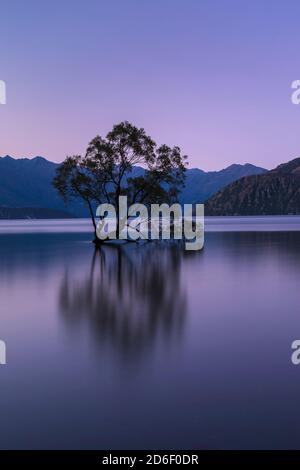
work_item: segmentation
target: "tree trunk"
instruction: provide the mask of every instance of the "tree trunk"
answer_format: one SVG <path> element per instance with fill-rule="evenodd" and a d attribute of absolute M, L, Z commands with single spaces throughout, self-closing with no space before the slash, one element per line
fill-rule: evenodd
<path fill-rule="evenodd" d="M 87 200 L 87 202 L 89 209 L 91 219 L 93 224 L 94 230 L 94 238 L 93 242 L 96 246 L 100 246 L 98 245 L 102 244 L 102 240 L 97 236 L 97 226 L 92 206 L 89 200 Z"/>

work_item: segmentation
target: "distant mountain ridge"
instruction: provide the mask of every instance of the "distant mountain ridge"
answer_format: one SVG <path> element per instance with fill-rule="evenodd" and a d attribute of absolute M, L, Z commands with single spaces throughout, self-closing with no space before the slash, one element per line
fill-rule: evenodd
<path fill-rule="evenodd" d="M 221 216 L 248 215 L 300 215 L 300 157 L 280 165 L 274 169 L 263 174 L 244 177 L 234 182 L 222 189 L 210 198 L 206 204 L 205 211 L 206 215 Z"/>
<path fill-rule="evenodd" d="M 39 156 L 32 159 L 25 158 L 15 159 L 9 156 L 0 158 L 0 206 L 11 208 L 43 208 L 55 210 L 66 211 L 76 216 L 85 216 L 86 212 L 86 208 L 82 202 L 78 201 L 65 205 L 63 200 L 52 186 L 52 181 L 55 175 L 58 164 L 49 161 Z"/>
<path fill-rule="evenodd" d="M 82 201 L 77 200 L 65 205 L 64 202 L 53 187 L 52 183 L 58 164 L 39 156 L 31 159 L 25 158 L 16 159 L 9 156 L 0 157 L 0 207 L 5 208 L 42 208 L 61 211 L 65 211 L 78 217 L 84 217 L 88 215 L 87 210 Z M 186 175 L 186 184 L 181 194 L 180 199 L 180 203 L 198 203 L 206 201 L 209 197 L 225 186 L 244 176 L 253 175 L 259 175 L 264 173 L 268 170 L 249 164 L 241 165 L 235 164 L 222 170 L 206 172 L 196 168 L 187 170 Z M 144 170 L 136 166 L 133 170 L 133 174 L 139 174 Z"/>
<path fill-rule="evenodd" d="M 266 172 L 266 169 L 247 163 L 245 164 L 233 164 L 226 168 L 219 171 L 213 171 L 205 172 L 199 169 L 188 169 L 186 173 L 186 178 L 185 187 L 183 190 L 180 198 L 182 203 L 199 203 L 204 202 L 220 189 L 237 180 L 245 176 L 262 174 Z"/>

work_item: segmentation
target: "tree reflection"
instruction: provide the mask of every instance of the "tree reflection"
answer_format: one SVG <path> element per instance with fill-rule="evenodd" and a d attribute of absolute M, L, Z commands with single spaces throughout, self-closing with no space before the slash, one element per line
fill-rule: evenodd
<path fill-rule="evenodd" d="M 70 326 L 85 321 L 101 347 L 107 344 L 121 353 L 122 357 L 137 356 L 154 344 L 156 340 L 161 339 L 164 343 L 172 338 L 178 338 L 183 328 L 186 311 L 186 298 L 181 285 L 180 274 L 181 259 L 184 254 L 182 247 L 176 245 L 152 244 L 147 243 L 141 246 L 133 245 L 107 245 L 95 250 L 88 274 L 79 281 L 72 280 L 70 275 L 66 272 L 60 287 L 59 300 L 60 310 L 65 320 Z"/>

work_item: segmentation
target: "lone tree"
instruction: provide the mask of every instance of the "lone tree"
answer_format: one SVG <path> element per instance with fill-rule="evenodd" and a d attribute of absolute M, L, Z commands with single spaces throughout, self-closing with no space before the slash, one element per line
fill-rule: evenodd
<path fill-rule="evenodd" d="M 95 243 L 102 243 L 97 236 L 97 225 L 94 210 L 96 205 L 107 203 L 113 204 L 117 212 L 119 196 L 127 196 L 129 205 L 136 203 L 150 204 L 155 203 L 166 203 L 170 204 L 177 201 L 179 193 L 184 184 L 187 157 L 181 154 L 180 148 L 176 146 L 171 148 L 166 145 L 158 146 L 145 132 L 143 128 L 138 128 L 126 121 L 115 125 L 105 138 L 97 136 L 91 141 L 84 156 L 79 155 L 67 156 L 63 163 L 58 167 L 53 184 L 63 198 L 67 202 L 75 198 L 81 198 L 86 204 L 89 210 L 94 229 Z M 142 171 L 134 171 L 134 166 L 142 166 Z"/>

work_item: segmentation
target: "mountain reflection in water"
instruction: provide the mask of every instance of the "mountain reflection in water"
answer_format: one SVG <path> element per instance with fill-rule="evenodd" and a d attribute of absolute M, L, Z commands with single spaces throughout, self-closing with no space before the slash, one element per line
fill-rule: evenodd
<path fill-rule="evenodd" d="M 291 363 L 291 343 L 300 337 L 299 294 L 300 254 L 300 231 L 285 231 L 286 224 L 273 217 L 259 220 L 260 232 L 254 230 L 259 222 L 228 220 L 220 231 L 207 233 L 203 252 L 186 252 L 182 246 L 161 243 L 129 244 L 119 247 L 107 245 L 95 253 L 89 234 L 76 229 L 68 233 L 57 233 L 57 223 L 39 222 L 38 234 L 35 223 L 26 222 L 26 232 L 19 224 L 0 236 L 0 336 L 7 344 L 7 366 L 1 366 L 0 447 L 4 449 L 133 449 L 261 449 L 300 449 L 298 433 L 300 414 L 297 407 L 300 385 L 300 367 Z M 241 223 L 254 231 L 240 231 Z M 267 232 L 268 226 L 279 229 Z"/>

